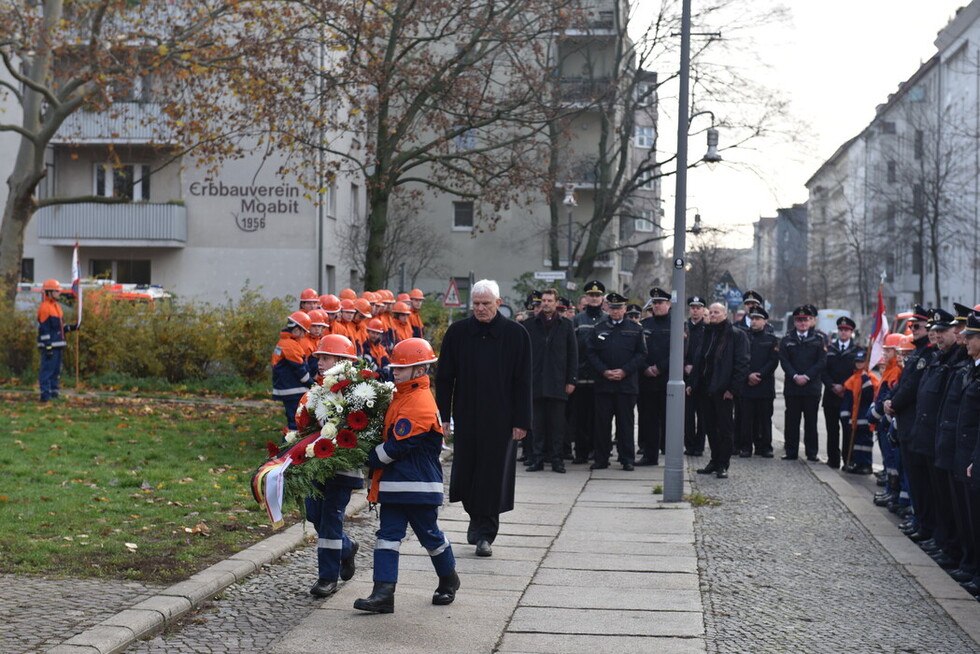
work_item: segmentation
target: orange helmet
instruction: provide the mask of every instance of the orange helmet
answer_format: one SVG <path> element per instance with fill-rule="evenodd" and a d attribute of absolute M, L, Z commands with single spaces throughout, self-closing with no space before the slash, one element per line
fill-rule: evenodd
<path fill-rule="evenodd" d="M 319 325 L 324 327 L 328 325 L 326 312 L 321 309 L 314 309 L 308 312 L 308 314 L 312 325 Z"/>
<path fill-rule="evenodd" d="M 395 314 L 408 314 L 412 312 L 406 303 L 399 301 L 394 304 L 392 308 L 391 312 Z"/>
<path fill-rule="evenodd" d="M 911 335 L 903 335 L 901 341 L 898 346 L 898 351 L 906 352 L 914 350 L 915 348 Z"/>
<path fill-rule="evenodd" d="M 385 303 L 393 303 L 396 301 L 393 292 L 384 288 L 380 293 L 382 294 L 382 298 Z"/>
<path fill-rule="evenodd" d="M 366 317 L 370 317 L 372 309 L 371 303 L 367 300 L 363 298 L 354 301 L 353 305 L 355 310 L 360 313 Z"/>
<path fill-rule="evenodd" d="M 372 331 L 382 333 L 386 330 L 381 320 L 377 318 L 371 318 L 367 323 L 366 328 L 368 331 Z"/>
<path fill-rule="evenodd" d="M 904 335 L 897 333 L 891 333 L 886 336 L 883 347 L 896 348 L 898 347 Z"/>
<path fill-rule="evenodd" d="M 308 314 L 302 311 L 296 311 L 290 315 L 287 321 L 287 329 L 291 329 L 295 327 L 300 327 L 309 334 L 312 325 L 310 317 Z"/>
<path fill-rule="evenodd" d="M 352 359 L 357 359 L 356 349 L 353 343 L 345 336 L 338 334 L 329 334 L 320 339 L 316 349 L 313 353 L 315 355 L 330 355 L 338 357 Z"/>
<path fill-rule="evenodd" d="M 303 290 L 300 296 L 300 302 L 309 301 L 318 301 L 319 297 L 317 291 L 311 288 L 306 288 L 308 289 Z"/>
<path fill-rule="evenodd" d="M 424 293 L 419 289 L 412 289 L 409 295 L 411 299 L 423 300 L 425 297 Z"/>
<path fill-rule="evenodd" d="M 390 366 L 394 368 L 408 367 L 433 363 L 438 360 L 429 342 L 420 338 L 408 338 L 395 345 L 391 353 L 391 361 Z"/>
<path fill-rule="evenodd" d="M 348 299 L 341 299 L 339 303 L 341 311 L 355 311 L 355 307 L 354 300 Z"/>
<path fill-rule="evenodd" d="M 403 302 L 407 302 L 411 299 L 410 298 L 409 294 L 405 293 L 400 293 L 397 297 L 397 301 Z"/>
<path fill-rule="evenodd" d="M 334 295 L 331 294 L 321 295 L 319 299 L 321 306 L 326 313 L 335 313 L 340 311 L 340 300 Z"/>
<path fill-rule="evenodd" d="M 364 291 L 361 295 L 361 299 L 364 299 L 373 304 L 379 301 L 375 293 L 368 291 Z"/>
<path fill-rule="evenodd" d="M 357 299 L 357 295 L 353 290 L 349 288 L 342 289 L 339 294 L 339 297 L 341 300 L 346 299 L 354 300 Z"/>
<path fill-rule="evenodd" d="M 53 279 L 49 279 L 44 281 L 42 287 L 42 291 L 61 291 L 62 288 L 57 280 Z"/>

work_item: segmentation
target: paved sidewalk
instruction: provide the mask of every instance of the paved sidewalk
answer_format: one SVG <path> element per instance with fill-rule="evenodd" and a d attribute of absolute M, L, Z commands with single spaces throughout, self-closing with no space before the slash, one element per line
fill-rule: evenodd
<path fill-rule="evenodd" d="M 453 542 L 462 583 L 455 603 L 447 607 L 431 606 L 430 599 L 437 582 L 429 558 L 414 539 L 403 543 L 395 614 L 371 615 L 352 610 L 353 601 L 371 590 L 370 569 L 365 570 L 282 638 L 272 651 L 281 653 L 302 652 L 335 644 L 351 651 L 376 651 L 380 642 L 389 653 L 490 652 L 618 653 L 651 651 L 704 652 L 702 615 L 693 534 L 694 512 L 687 504 L 664 505 L 651 489 L 662 481 L 662 468 L 641 468 L 631 474 L 614 468 L 590 474 L 583 466 L 570 466 L 566 476 L 549 472 L 519 473 L 516 509 L 502 516 L 501 530 L 491 558 L 478 558 L 465 540 L 466 516 L 459 505 L 449 505 L 439 520 Z"/>

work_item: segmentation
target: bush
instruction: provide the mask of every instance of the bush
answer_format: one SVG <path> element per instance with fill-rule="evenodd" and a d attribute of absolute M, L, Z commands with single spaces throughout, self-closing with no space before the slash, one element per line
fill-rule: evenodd
<path fill-rule="evenodd" d="M 222 357 L 246 382 L 254 383 L 271 380 L 270 356 L 278 340 L 280 331 L 296 303 L 293 297 L 270 299 L 263 298 L 258 291 L 245 286 L 236 302 L 229 298 L 223 313 L 223 323 Z"/>
<path fill-rule="evenodd" d="M 38 367 L 37 342 L 37 323 L 34 315 L 16 311 L 0 311 L 0 375 L 12 377 L 33 377 Z"/>

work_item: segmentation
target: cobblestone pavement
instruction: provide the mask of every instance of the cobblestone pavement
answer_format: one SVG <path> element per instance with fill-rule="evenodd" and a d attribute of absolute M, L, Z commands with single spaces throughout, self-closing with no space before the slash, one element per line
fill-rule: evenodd
<path fill-rule="evenodd" d="M 5 591 L 0 594 L 0 616 L 3 616 L 4 629 L 0 631 L 0 652 L 12 654 L 23 652 L 40 652 L 50 648 L 129 607 L 153 596 L 166 586 L 129 582 L 73 579 L 67 580 L 20 576 L 0 574 L 0 583 Z"/>
<path fill-rule="evenodd" d="M 976 652 L 976 646 L 929 594 L 892 558 L 844 506 L 833 491 L 815 477 L 807 463 L 780 460 L 733 458 L 730 480 L 693 474 L 693 488 L 720 503 L 699 508 L 695 523 L 708 652 L 786 651 L 803 652 Z"/>
<path fill-rule="evenodd" d="M 315 610 L 333 598 L 322 599 L 311 596 L 308 591 L 316 578 L 316 546 L 313 540 L 304 547 L 294 550 L 273 564 L 264 566 L 261 572 L 227 588 L 219 598 L 203 605 L 169 627 L 165 632 L 150 639 L 134 643 L 126 653 L 168 654 L 189 652 L 202 653 L 267 652 L 279 638 Z M 373 547 L 377 525 L 377 513 L 365 511 L 345 521 L 345 531 L 359 542 L 356 578 L 364 577 L 370 579 L 373 560 Z M 315 531 L 309 526 L 310 537 L 315 537 Z"/>

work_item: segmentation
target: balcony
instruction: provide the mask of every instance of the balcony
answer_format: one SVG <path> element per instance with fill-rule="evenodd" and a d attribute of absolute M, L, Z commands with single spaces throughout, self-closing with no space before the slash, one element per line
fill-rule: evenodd
<path fill-rule="evenodd" d="M 560 82 L 560 98 L 562 103 L 578 105 L 588 105 L 600 102 L 607 102 L 613 97 L 614 89 L 611 78 L 605 77 L 600 78 L 582 77 L 561 77 Z"/>
<path fill-rule="evenodd" d="M 177 204 L 155 204 L 142 202 L 118 204 L 84 203 L 49 206 L 39 209 L 34 218 L 40 244 L 52 246 L 72 246 L 76 241 L 89 246 L 184 248 L 187 240 L 187 215 L 185 206 Z"/>
<path fill-rule="evenodd" d="M 51 142 L 53 144 L 87 144 L 91 145 L 114 144 L 142 145 L 175 143 L 175 137 L 166 125 L 166 119 L 158 103 L 134 102 L 116 102 L 109 109 L 100 112 L 76 111 L 64 122 Z"/>
<path fill-rule="evenodd" d="M 566 183 L 573 183 L 577 189 L 591 189 L 595 188 L 599 175 L 598 167 L 599 158 L 595 156 L 585 156 L 566 161 L 561 165 L 556 182 L 556 188 L 563 188 Z"/>

